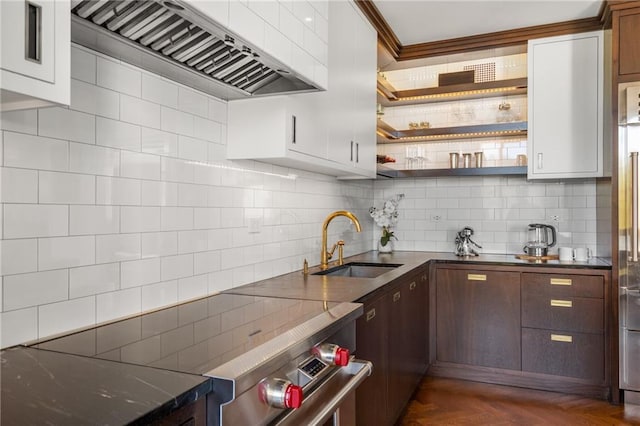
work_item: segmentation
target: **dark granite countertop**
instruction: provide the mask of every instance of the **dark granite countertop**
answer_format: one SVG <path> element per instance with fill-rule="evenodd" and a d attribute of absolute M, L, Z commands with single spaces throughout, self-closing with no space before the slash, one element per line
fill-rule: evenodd
<path fill-rule="evenodd" d="M 396 251 L 390 254 L 380 254 L 376 251 L 372 251 L 345 258 L 345 262 L 363 262 L 401 264 L 401 266 L 375 278 L 364 278 L 312 275 L 320 269 L 316 266 L 309 269 L 310 275 L 304 275 L 299 271 L 267 279 L 229 290 L 228 293 L 314 300 L 322 300 L 346 302 L 360 301 L 390 283 L 430 262 L 443 263 L 452 263 L 468 265 L 498 265 L 508 267 L 555 268 L 566 271 L 587 268 L 591 269 L 610 270 L 612 265 L 609 260 L 601 258 L 592 258 L 586 262 L 562 262 L 555 260 L 540 262 L 521 260 L 512 255 L 482 255 L 475 257 L 459 257 L 451 253 L 438 252 Z"/>
<path fill-rule="evenodd" d="M 0 422 L 3 426 L 16 425 L 106 425 L 149 424 L 202 397 L 211 391 L 211 381 L 205 377 L 148 367 L 24 347 L 13 347 L 0 352 Z"/>

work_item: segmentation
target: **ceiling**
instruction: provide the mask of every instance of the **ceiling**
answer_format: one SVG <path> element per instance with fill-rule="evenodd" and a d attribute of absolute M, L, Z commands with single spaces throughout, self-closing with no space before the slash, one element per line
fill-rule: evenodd
<path fill-rule="evenodd" d="M 594 17 L 598 16 L 603 0 L 503 0 L 499 1 L 491 0 L 372 0 L 375 5 L 403 46 L 451 39 L 508 30 Z"/>

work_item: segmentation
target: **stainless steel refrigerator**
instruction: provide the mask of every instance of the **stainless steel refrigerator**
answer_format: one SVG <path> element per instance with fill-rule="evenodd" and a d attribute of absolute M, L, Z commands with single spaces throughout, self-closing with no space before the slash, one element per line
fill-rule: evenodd
<path fill-rule="evenodd" d="M 620 389 L 624 391 L 625 402 L 640 404 L 640 255 L 639 251 L 640 237 L 639 229 L 640 223 L 639 209 L 640 195 L 639 165 L 640 141 L 640 82 L 631 84 L 627 83 L 619 86 L 619 109 L 618 126 L 619 148 L 618 169 L 619 189 L 618 200 L 620 232 L 619 237 L 619 293 Z"/>

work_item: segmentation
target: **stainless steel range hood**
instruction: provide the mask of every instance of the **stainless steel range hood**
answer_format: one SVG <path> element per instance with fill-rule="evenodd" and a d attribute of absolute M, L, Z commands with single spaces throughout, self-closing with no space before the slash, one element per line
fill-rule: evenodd
<path fill-rule="evenodd" d="M 71 2 L 72 14 L 71 37 L 74 42 L 207 93 L 226 100 L 258 96 L 319 90 L 313 83 L 230 32 L 211 19 L 201 14 L 185 0 L 160 1 L 154 0 L 133 1 L 129 0 L 77 0 Z"/>

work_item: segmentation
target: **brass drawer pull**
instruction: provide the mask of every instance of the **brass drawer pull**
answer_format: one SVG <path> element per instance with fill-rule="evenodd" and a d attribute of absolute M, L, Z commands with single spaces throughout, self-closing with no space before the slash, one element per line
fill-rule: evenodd
<path fill-rule="evenodd" d="M 414 290 L 416 287 L 416 282 L 414 281 L 409 284 L 409 288 L 410 290 Z"/>
<path fill-rule="evenodd" d="M 572 306 L 572 301 L 568 300 L 557 300 L 551 299 L 550 302 L 550 306 L 557 307 L 562 307 L 571 308 Z"/>
<path fill-rule="evenodd" d="M 555 278 L 551 278 L 550 280 L 550 284 L 552 285 L 556 285 L 571 286 L 572 284 L 572 280 L 570 279 Z"/>
<path fill-rule="evenodd" d="M 568 335 L 551 334 L 550 338 L 551 338 L 552 341 L 570 343 L 572 343 L 572 336 Z"/>
<path fill-rule="evenodd" d="M 401 293 L 400 292 L 396 292 L 395 294 L 394 292 L 393 298 L 393 302 L 395 302 L 399 301 L 401 297 Z"/>
<path fill-rule="evenodd" d="M 371 320 L 376 316 L 376 312 L 375 308 L 372 309 L 368 311 L 367 310 L 366 316 L 366 320 L 367 322 Z"/>
<path fill-rule="evenodd" d="M 487 276 L 484 274 L 468 274 L 468 280 L 473 281 L 485 281 L 487 280 Z"/>

